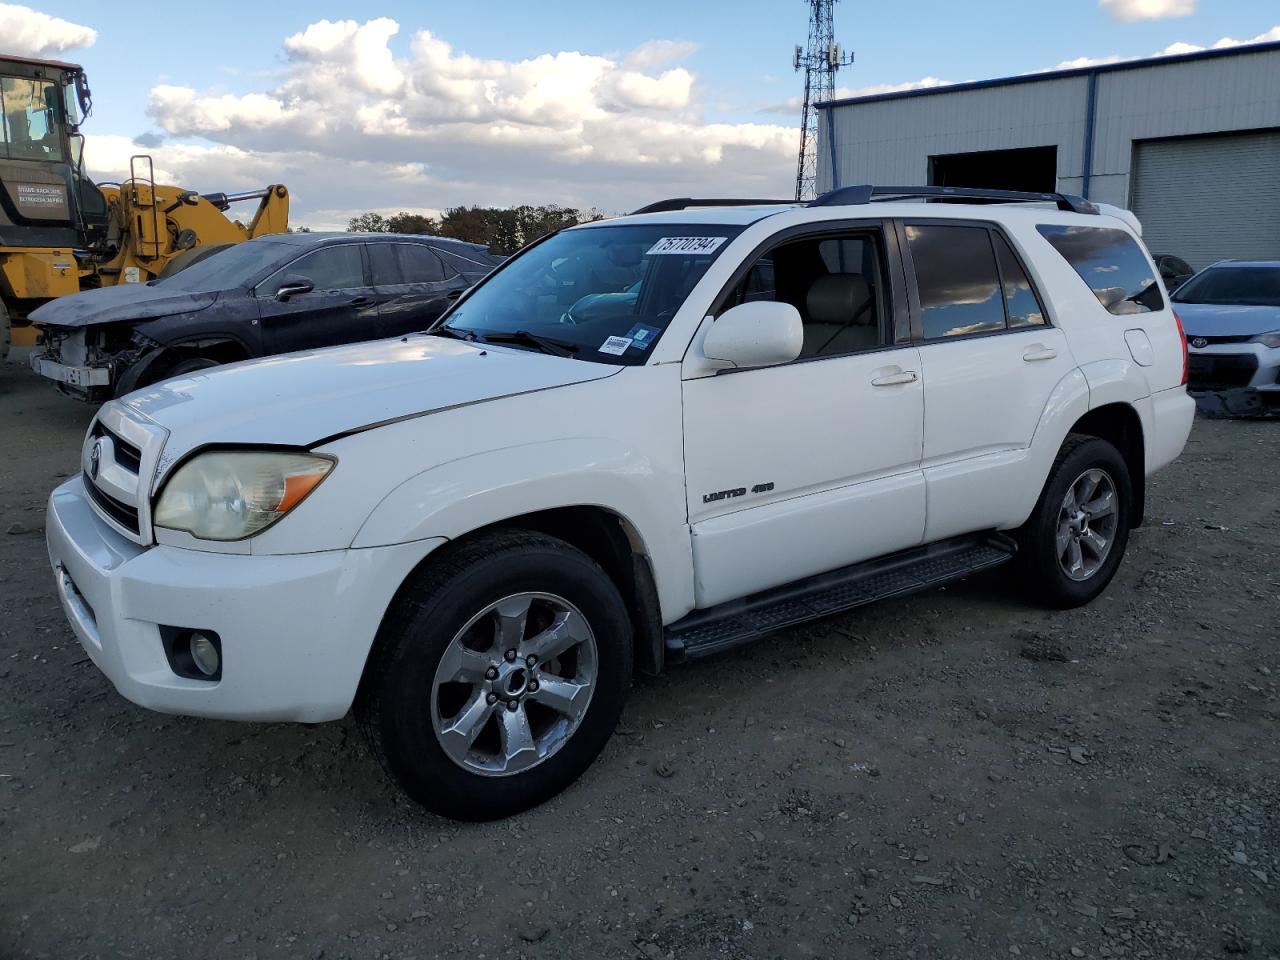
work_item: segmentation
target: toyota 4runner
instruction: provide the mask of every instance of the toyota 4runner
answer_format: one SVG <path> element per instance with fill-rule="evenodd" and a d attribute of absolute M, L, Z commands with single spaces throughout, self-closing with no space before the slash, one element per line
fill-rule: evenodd
<path fill-rule="evenodd" d="M 52 492 L 46 534 L 62 605 L 87 653 L 125 697 L 155 710 L 208 717 L 317 722 L 355 711 L 380 762 L 409 794 L 434 811 L 468 820 L 506 816 L 552 797 L 589 766 L 616 726 L 633 673 L 724 650 L 774 630 L 1009 562 L 1024 590 L 1059 608 L 1088 603 L 1110 582 L 1144 510 L 1144 479 L 1180 454 L 1192 423 L 1185 338 L 1131 214 L 1062 195 L 851 186 L 804 205 L 765 201 L 663 201 L 627 217 L 563 230 L 532 245 L 466 293 L 430 331 L 400 338 L 256 360 L 178 377 L 104 405 L 87 432 L 80 474 Z"/>

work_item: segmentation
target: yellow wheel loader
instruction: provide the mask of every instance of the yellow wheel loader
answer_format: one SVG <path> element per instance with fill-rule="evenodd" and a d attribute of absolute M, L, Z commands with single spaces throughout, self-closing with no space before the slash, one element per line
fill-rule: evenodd
<path fill-rule="evenodd" d="M 282 184 L 237 194 L 203 194 L 155 182 L 152 158 L 144 154 L 131 158 L 129 178 L 121 183 L 93 183 L 83 173 L 84 139 L 78 128 L 93 106 L 86 75 L 77 64 L 0 55 L 0 360 L 8 354 L 12 327 L 26 327 L 28 313 L 52 298 L 117 283 L 143 283 L 174 271 L 229 244 L 288 229 L 289 192 Z M 248 226 L 225 215 L 232 203 L 257 200 L 257 209 Z"/>

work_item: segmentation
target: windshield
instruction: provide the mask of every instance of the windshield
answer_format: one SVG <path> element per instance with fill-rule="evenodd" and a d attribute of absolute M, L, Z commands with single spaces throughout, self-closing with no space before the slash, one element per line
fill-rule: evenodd
<path fill-rule="evenodd" d="M 741 227 L 666 224 L 599 226 L 564 231 L 526 251 L 482 284 L 448 316 L 444 330 L 536 350 L 538 338 L 577 358 L 615 364 L 642 364 L 696 283 Z"/>
<path fill-rule="evenodd" d="M 1208 269 L 1182 286 L 1173 298 L 1174 302 L 1232 305 L 1280 306 L 1280 264 L 1269 267 L 1220 266 Z"/>
<path fill-rule="evenodd" d="M 57 85 L 48 81 L 9 77 L 0 77 L 0 156 L 12 159 L 58 161 L 63 159 L 61 122 L 59 118 L 59 93 Z"/>
<path fill-rule="evenodd" d="M 272 266 L 278 261 L 287 245 L 264 240 L 254 240 L 236 244 L 202 259 L 171 276 L 155 281 L 156 285 L 170 291 L 201 293 L 246 287 L 266 269 Z"/>

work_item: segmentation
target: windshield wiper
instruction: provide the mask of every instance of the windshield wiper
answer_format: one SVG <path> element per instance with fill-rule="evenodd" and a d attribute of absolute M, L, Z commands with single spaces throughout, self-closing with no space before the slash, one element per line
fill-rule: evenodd
<path fill-rule="evenodd" d="M 533 347 L 541 352 L 563 357 L 571 357 L 579 351 L 579 345 L 546 337 L 523 330 L 509 332 L 493 332 L 477 335 L 480 341 L 486 343 L 506 343 Z"/>
<path fill-rule="evenodd" d="M 426 335 L 438 335 L 471 342 L 475 341 L 477 337 L 474 331 L 462 331 L 445 325 L 441 325 L 425 331 Z"/>

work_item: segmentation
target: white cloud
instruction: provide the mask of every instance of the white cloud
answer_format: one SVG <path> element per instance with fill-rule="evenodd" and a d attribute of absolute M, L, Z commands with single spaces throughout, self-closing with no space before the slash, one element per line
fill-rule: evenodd
<path fill-rule="evenodd" d="M 90 46 L 97 40 L 97 30 L 40 12 L 23 5 L 0 3 L 0 36 L 3 40 L 3 53 L 50 59 L 71 50 Z"/>
<path fill-rule="evenodd" d="M 664 40 L 653 40 L 642 44 L 629 53 L 626 58 L 626 66 L 637 71 L 685 60 L 699 49 L 699 44 L 688 41 Z"/>
<path fill-rule="evenodd" d="M 1111 17 L 1122 22 L 1130 22 L 1144 20 L 1154 20 L 1187 16 L 1193 14 L 1196 9 L 1196 0 L 1099 0 L 1101 6 Z"/>
<path fill-rule="evenodd" d="M 147 113 L 166 136 L 214 142 L 203 154 L 184 155 L 175 172 L 190 176 L 217 167 L 232 169 L 230 150 L 243 157 L 270 158 L 302 177 L 306 190 L 275 173 L 290 186 L 300 209 L 333 218 L 350 209 L 435 208 L 463 203 L 559 203 L 621 211 L 662 196 L 739 191 L 744 195 L 788 195 L 797 134 L 792 124 L 706 123 L 694 73 L 678 63 L 697 48 L 684 41 L 653 40 L 624 55 L 604 56 L 564 50 L 519 61 L 477 58 L 460 51 L 425 29 L 410 37 L 408 56 L 396 57 L 390 44 L 400 27 L 390 18 L 365 21 L 318 21 L 284 40 L 287 67 L 275 87 L 243 95 L 205 93 L 187 85 L 161 84 L 151 90 Z M 165 163 L 176 145 L 170 138 L 161 152 Z"/>
<path fill-rule="evenodd" d="M 1111 55 L 1097 58 L 1082 57 L 1061 62 L 1053 67 L 1033 72 L 1039 72 L 1105 65 L 1144 58 Z M 1221 49 L 1280 40 L 1280 24 L 1267 31 L 1254 37 L 1242 40 L 1226 37 L 1219 39 L 1211 45 L 1211 49 Z M 1152 53 L 1149 57 L 1171 56 L 1202 51 L 1206 47 L 1183 41 L 1178 41 Z"/>

